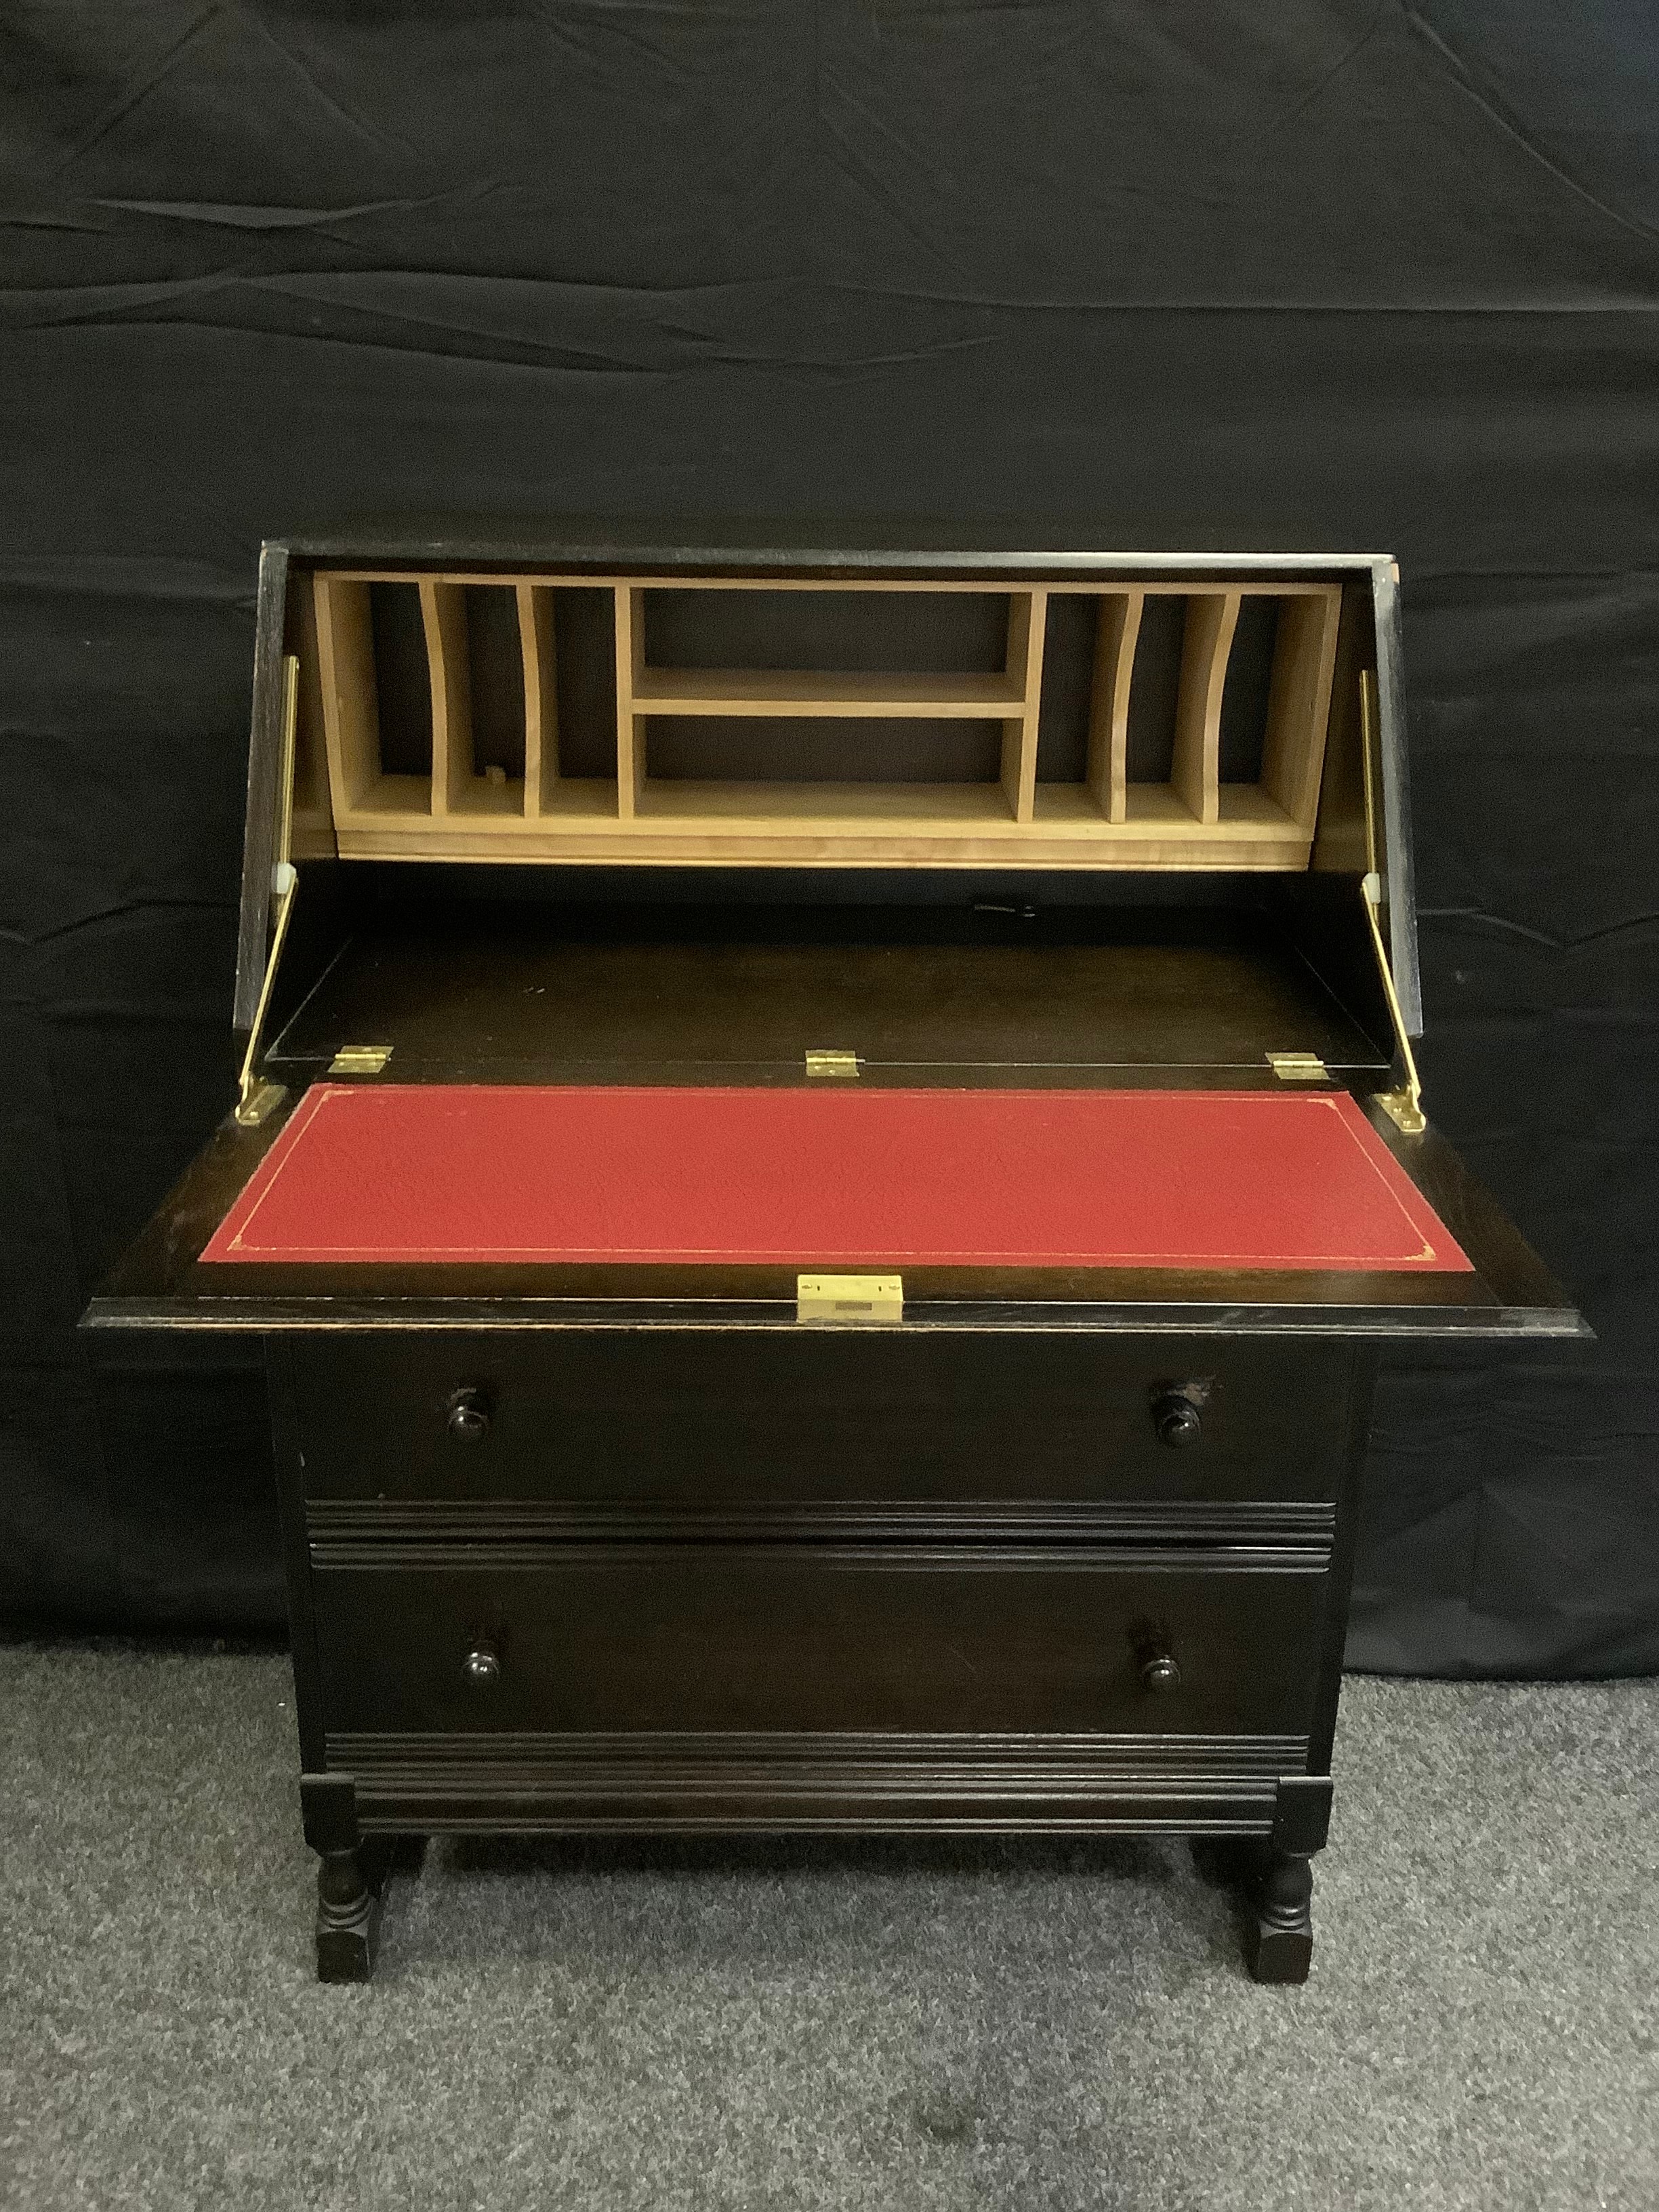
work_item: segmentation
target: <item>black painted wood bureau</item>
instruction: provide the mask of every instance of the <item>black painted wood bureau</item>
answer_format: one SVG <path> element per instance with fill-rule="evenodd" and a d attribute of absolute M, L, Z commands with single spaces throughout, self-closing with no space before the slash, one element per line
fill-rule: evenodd
<path fill-rule="evenodd" d="M 1311 1951 L 1310 1858 L 1326 1844 L 1347 1595 L 1375 1361 L 1389 1346 L 1583 1334 L 1565 1297 L 1423 1117 L 1411 1042 L 1419 1024 L 1394 574 L 1387 560 L 794 549 L 549 538 L 291 543 L 263 559 L 237 1010 L 243 1073 L 227 1119 L 88 1312 L 94 1328 L 246 1331 L 266 1342 L 292 1613 L 306 1835 L 320 1856 L 318 1967 L 325 1979 L 366 1977 L 392 1839 L 448 1832 L 1178 1833 L 1233 1855 L 1256 1977 L 1302 1980 Z M 610 1109 L 794 1091 L 865 1103 L 994 1093 L 1034 1133 L 1059 1101 L 1129 1103 L 1149 1151 L 1076 1160 L 1079 1187 L 1111 1170 L 1119 1208 L 1188 1224 L 1169 1249 L 1040 1243 L 1051 1186 L 1018 1204 L 1021 1148 L 957 1161 L 965 1221 L 991 1185 L 1016 1197 L 995 1252 L 898 1244 L 842 1250 L 831 1225 L 780 1250 L 728 1249 L 560 1246 L 562 1192 L 621 1205 L 616 1165 L 476 1143 L 453 1179 L 386 1139 L 383 1169 L 325 1158 L 312 1244 L 256 1240 L 323 1142 L 323 1108 L 392 1091 L 463 1122 L 492 1086 Z M 1400 1250 L 1319 1244 L 1315 1154 L 1274 1170 L 1182 1152 L 1174 1105 L 1199 1094 L 1252 1130 L 1322 1099 L 1411 1234 Z M 1283 1212 L 1283 1243 L 1222 1251 L 1187 1200 L 1213 1186 L 1219 1207 Z M 425 1249 L 407 1225 L 465 1206 L 480 1191 L 477 1249 Z M 401 1243 L 345 1226 L 398 1186 Z"/>

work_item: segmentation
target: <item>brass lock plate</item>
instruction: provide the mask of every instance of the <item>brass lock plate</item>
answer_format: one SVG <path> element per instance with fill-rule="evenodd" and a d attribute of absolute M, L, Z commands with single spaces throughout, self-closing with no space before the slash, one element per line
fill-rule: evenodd
<path fill-rule="evenodd" d="M 801 1322 L 814 1322 L 854 1325 L 889 1325 L 902 1322 L 903 1308 L 902 1278 L 898 1275 L 802 1274 L 798 1276 L 797 1321 Z"/>

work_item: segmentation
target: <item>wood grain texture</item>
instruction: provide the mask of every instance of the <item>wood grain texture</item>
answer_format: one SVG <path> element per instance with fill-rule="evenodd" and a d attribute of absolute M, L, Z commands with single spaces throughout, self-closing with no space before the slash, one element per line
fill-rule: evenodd
<path fill-rule="evenodd" d="M 345 822 L 369 794 L 380 773 L 375 669 L 368 584 L 319 574 L 313 580 L 324 726 L 332 808 L 337 827 Z"/>
<path fill-rule="evenodd" d="M 645 719 L 635 708 L 635 693 L 645 681 L 642 592 L 623 584 L 615 589 L 615 626 L 617 769 L 615 818 L 623 824 L 631 823 L 638 812 L 647 774 L 647 736 Z M 549 852 L 546 857 L 575 857 L 574 852 Z"/>
<path fill-rule="evenodd" d="M 1171 787 L 1192 819 L 1208 830 L 1221 819 L 1219 772 L 1220 721 L 1227 662 L 1240 608 L 1239 592 L 1194 595 L 1188 599 L 1171 771 Z"/>
<path fill-rule="evenodd" d="M 524 812 L 526 818 L 535 819 L 548 810 L 550 799 L 561 776 L 558 746 L 556 633 L 550 593 L 526 582 L 516 586 L 516 600 L 523 667 L 526 726 Z"/>
<path fill-rule="evenodd" d="M 1004 722 L 1000 779 L 1010 812 L 1018 824 L 1030 823 L 1034 817 L 1042 672 L 1046 629 L 1047 592 L 1039 588 L 1011 595 L 1006 667 L 1007 686 L 1018 691 L 1022 711 Z"/>
<path fill-rule="evenodd" d="M 1026 689 L 1018 675 L 878 673 L 644 668 L 637 672 L 631 691 L 635 706 L 653 714 L 903 719 L 994 718 L 1024 708 Z M 1016 605 L 1028 605 L 1031 594 L 1015 594 Z"/>
<path fill-rule="evenodd" d="M 419 590 L 431 685 L 433 758 L 431 811 L 435 820 L 465 810 L 469 789 L 475 781 L 468 659 L 468 621 L 465 596 L 460 586 L 423 579 Z"/>
<path fill-rule="evenodd" d="M 1127 719 L 1135 651 L 1146 598 L 1143 587 L 1101 597 L 1091 696 L 1087 784 L 1102 816 L 1111 824 L 1123 824 L 1127 819 Z"/>
<path fill-rule="evenodd" d="M 618 750 L 630 764 L 632 803 L 618 820 L 609 784 L 573 785 L 556 817 L 528 823 L 508 812 L 487 821 L 449 818 L 437 825 L 419 817 L 394 779 L 387 779 L 384 808 L 364 808 L 338 827 L 343 857 L 585 862 L 654 861 L 692 866 L 1086 868 L 1220 872 L 1297 870 L 1305 866 L 1312 831 L 1299 830 L 1271 798 L 1251 785 L 1226 786 L 1210 827 L 1198 825 L 1179 794 L 1162 786 L 1131 787 L 1125 821 L 1109 823 L 1085 785 L 1037 784 L 1030 822 L 1013 821 L 1006 792 L 1000 784 L 726 784 L 698 781 L 643 783 L 647 718 L 618 703 Z"/>
<path fill-rule="evenodd" d="M 299 662 L 290 855 L 295 860 L 337 856 L 324 722 L 322 680 L 314 592 L 304 587 L 291 595 L 283 645 Z"/>
<path fill-rule="evenodd" d="M 1312 831 L 1317 820 L 1340 609 L 1340 593 L 1333 589 L 1328 595 L 1309 594 L 1286 599 L 1279 611 L 1261 770 L 1261 786 L 1298 827 Z"/>
<path fill-rule="evenodd" d="M 980 549 L 945 553 L 895 548 L 823 562 L 803 552 L 763 556 L 757 569 L 752 547 L 718 551 L 678 546 L 671 556 L 629 565 L 599 558 L 583 565 L 549 566 L 512 555 L 504 538 L 493 562 L 359 562 L 302 537 L 289 542 L 292 554 L 324 563 L 321 573 L 346 580 L 415 585 L 426 576 L 463 586 L 526 582 L 548 588 L 617 588 L 692 590 L 982 593 L 988 589 L 1028 590 L 1037 581 L 1048 592 L 1095 594 L 1133 585 L 1148 592 L 1179 596 L 1231 591 L 1279 597 L 1323 591 L 1346 575 L 1368 581 L 1376 557 L 1368 555 L 1321 556 L 1262 554 L 1218 556 L 1189 554 L 1042 556 Z M 872 565 L 890 573 L 867 574 Z"/>

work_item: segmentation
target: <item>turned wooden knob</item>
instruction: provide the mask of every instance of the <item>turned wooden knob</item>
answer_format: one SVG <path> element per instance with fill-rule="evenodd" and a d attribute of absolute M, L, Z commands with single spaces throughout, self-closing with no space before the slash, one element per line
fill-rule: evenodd
<path fill-rule="evenodd" d="M 480 1641 L 467 1652 L 463 1662 L 463 1673 L 469 1684 L 478 1688 L 492 1688 L 499 1682 L 501 1669 L 499 1656 L 494 1647 L 487 1642 Z"/>
<path fill-rule="evenodd" d="M 453 1392 L 447 1401 L 447 1425 L 449 1435 L 459 1443 L 478 1443 L 487 1436 L 490 1426 L 490 1405 L 487 1393 L 476 1386 L 466 1386 Z"/>
<path fill-rule="evenodd" d="M 1148 1656 L 1140 1666 L 1140 1680 L 1145 1690 L 1154 1692 L 1179 1686 L 1181 1680 L 1180 1668 L 1172 1656 L 1166 1652 L 1159 1652 Z"/>
<path fill-rule="evenodd" d="M 1163 1391 L 1154 1395 L 1152 1410 L 1156 1432 L 1160 1442 L 1170 1448 L 1187 1448 L 1200 1440 L 1203 1426 L 1201 1413 L 1193 1400 L 1179 1391 Z"/>

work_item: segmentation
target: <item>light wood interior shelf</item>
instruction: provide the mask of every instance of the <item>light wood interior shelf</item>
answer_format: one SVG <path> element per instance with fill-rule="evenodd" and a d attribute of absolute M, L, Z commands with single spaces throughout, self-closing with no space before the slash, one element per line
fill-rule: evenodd
<path fill-rule="evenodd" d="M 1024 685 L 1006 676 L 927 675 L 653 669 L 642 670 L 633 690 L 635 709 L 658 714 L 738 714 L 763 716 L 978 717 L 1024 714 Z"/>
<path fill-rule="evenodd" d="M 1289 577 L 1239 582 L 988 585 L 984 578 L 939 580 L 498 575 L 319 569 L 295 597 L 288 642 L 302 663 L 295 849 L 342 857 L 710 864 L 1266 869 L 1305 868 L 1317 816 L 1341 586 Z M 911 593 L 915 611 L 887 607 L 912 659 L 927 653 L 928 594 L 974 594 L 977 665 L 826 668 L 658 665 L 647 655 L 654 594 L 787 592 Z M 609 611 L 587 624 L 580 652 L 564 641 L 564 595 Z M 586 729 L 561 732 L 561 696 L 577 702 Z M 753 599 L 758 659 L 768 659 L 763 600 Z M 744 772 L 722 770 L 737 747 Z"/>

